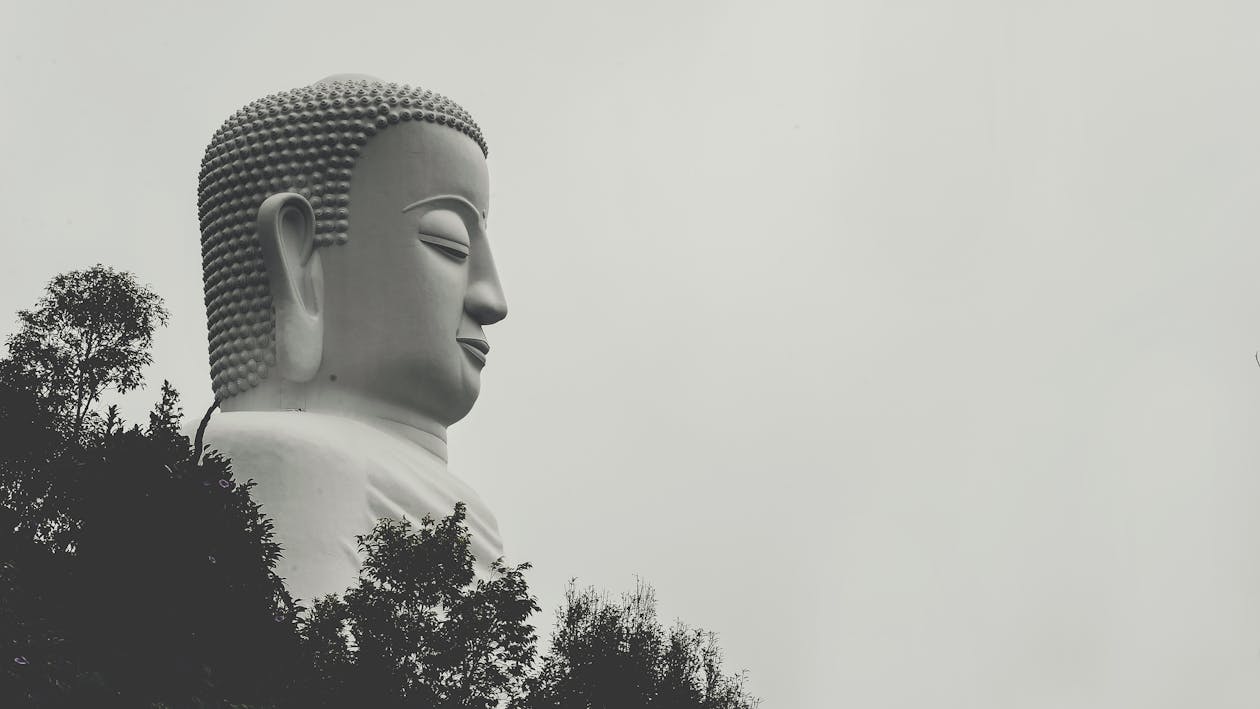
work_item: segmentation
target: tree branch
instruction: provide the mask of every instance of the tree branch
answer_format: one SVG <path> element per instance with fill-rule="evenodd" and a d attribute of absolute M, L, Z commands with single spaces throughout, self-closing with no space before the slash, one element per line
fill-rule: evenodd
<path fill-rule="evenodd" d="M 202 458 L 204 443 L 204 434 L 213 411 L 220 406 L 221 401 L 217 396 L 206 411 L 199 425 L 195 435 L 194 448 L 194 463 L 199 466 Z"/>

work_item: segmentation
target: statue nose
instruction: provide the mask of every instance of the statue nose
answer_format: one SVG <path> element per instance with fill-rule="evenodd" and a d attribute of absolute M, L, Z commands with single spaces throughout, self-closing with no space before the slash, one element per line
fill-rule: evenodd
<path fill-rule="evenodd" d="M 487 251 L 482 259 L 476 259 L 473 265 L 469 283 L 465 298 L 465 311 L 476 321 L 483 326 L 498 322 L 507 316 L 507 303 L 498 274 L 492 259 Z"/>
<path fill-rule="evenodd" d="M 471 284 L 466 297 L 465 310 L 476 321 L 483 326 L 498 322 L 507 316 L 507 304 L 501 287 L 497 280 L 490 282 L 482 282 Z"/>

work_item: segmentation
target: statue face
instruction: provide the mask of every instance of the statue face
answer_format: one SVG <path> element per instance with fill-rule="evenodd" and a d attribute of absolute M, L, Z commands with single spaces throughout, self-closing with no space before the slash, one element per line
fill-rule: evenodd
<path fill-rule="evenodd" d="M 444 427 L 467 415 L 477 397 L 489 347 L 483 327 L 506 317 L 506 304 L 486 234 L 488 203 L 488 170 L 478 144 L 460 132 L 437 124 L 419 122 L 393 125 L 368 141 L 352 172 L 349 209 L 349 242 L 321 250 L 324 274 L 324 356 L 319 376 L 336 388 L 422 416 Z"/>

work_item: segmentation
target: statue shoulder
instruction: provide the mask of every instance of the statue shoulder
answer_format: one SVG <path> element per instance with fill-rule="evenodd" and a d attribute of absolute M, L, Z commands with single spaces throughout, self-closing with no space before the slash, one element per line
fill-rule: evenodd
<path fill-rule="evenodd" d="M 373 445 L 371 428 L 357 421 L 329 415 L 297 411 L 248 411 L 244 412 L 220 412 L 212 417 L 205 431 L 205 445 L 208 452 L 215 451 L 232 460 L 238 473 L 247 478 L 254 469 L 278 466 L 297 470 L 336 469 L 349 472 L 359 467 L 365 451 Z"/>

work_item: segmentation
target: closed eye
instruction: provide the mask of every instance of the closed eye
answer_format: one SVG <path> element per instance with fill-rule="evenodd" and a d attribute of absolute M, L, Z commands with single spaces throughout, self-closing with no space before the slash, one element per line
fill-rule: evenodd
<path fill-rule="evenodd" d="M 459 261 L 462 261 L 468 258 L 470 251 L 469 247 L 465 244 L 459 241 L 422 232 L 418 235 L 420 240 L 442 252 L 449 257 Z"/>

